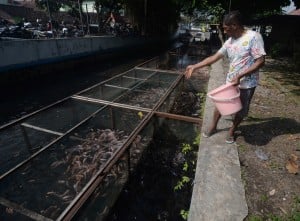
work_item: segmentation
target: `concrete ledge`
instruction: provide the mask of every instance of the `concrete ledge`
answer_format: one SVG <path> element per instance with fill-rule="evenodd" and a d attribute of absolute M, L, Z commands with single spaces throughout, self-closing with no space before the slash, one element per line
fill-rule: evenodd
<path fill-rule="evenodd" d="M 227 117 L 222 117 L 218 126 L 218 132 L 209 138 L 201 137 L 199 148 L 197 164 L 192 198 L 190 207 L 188 221 L 239 221 L 244 220 L 248 213 L 248 209 L 245 198 L 245 193 L 241 178 L 240 163 L 236 144 L 226 144 L 225 141 L 226 134 L 231 122 L 231 116 Z M 224 65 L 223 61 L 221 60 L 212 65 L 212 69 L 210 72 L 210 77 L 208 85 L 208 91 L 218 87 L 225 82 Z M 210 124 L 213 115 L 214 105 L 210 98 L 206 99 L 202 131 Z"/>

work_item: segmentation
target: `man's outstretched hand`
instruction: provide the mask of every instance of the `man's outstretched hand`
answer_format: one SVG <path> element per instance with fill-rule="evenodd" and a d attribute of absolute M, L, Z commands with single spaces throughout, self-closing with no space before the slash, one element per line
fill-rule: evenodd
<path fill-rule="evenodd" d="M 185 72 L 184 73 L 185 77 L 188 79 L 191 77 L 192 73 L 194 70 L 194 66 L 192 65 L 188 65 L 186 68 Z"/>

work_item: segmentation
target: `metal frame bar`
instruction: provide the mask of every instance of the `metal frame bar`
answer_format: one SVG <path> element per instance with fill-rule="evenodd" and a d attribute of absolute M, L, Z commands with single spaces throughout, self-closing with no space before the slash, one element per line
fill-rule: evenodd
<path fill-rule="evenodd" d="M 64 134 L 62 133 L 51 130 L 36 126 L 26 123 L 22 123 L 21 126 L 33 129 L 47 133 L 53 134 L 56 135 L 61 136 Z"/>
<path fill-rule="evenodd" d="M 54 140 L 38 150 L 38 151 L 34 153 L 29 157 L 18 164 L 14 167 L 4 173 L 4 174 L 0 175 L 0 181 L 5 177 L 20 167 L 25 164 L 32 159 L 37 156 L 49 147 L 57 142 L 64 137 L 70 133 L 82 124 L 83 124 L 99 112 L 107 106 L 105 106 L 100 108 L 96 111 L 88 116 L 76 125 L 75 126 L 71 128 L 61 136 L 55 139 Z M 45 107 L 25 116 L 18 119 L 1 127 L 0 126 L 0 130 L 4 129 L 10 126 L 12 126 L 22 121 L 23 120 L 27 119 L 32 116 L 50 108 L 56 105 L 68 100 L 68 99 L 72 99 L 76 100 L 72 95 L 68 97 L 60 100 L 52 104 Z M 118 75 L 105 81 L 99 83 L 89 88 L 85 89 L 78 93 L 76 94 L 79 94 L 85 91 L 89 90 L 111 80 L 112 79 L 119 77 L 135 69 L 131 69 Z M 149 77 L 149 78 L 156 73 L 154 71 Z M 89 100 L 82 99 L 81 100 L 87 101 Z"/>
<path fill-rule="evenodd" d="M 105 84 L 104 86 L 106 86 L 120 89 L 130 90 L 130 88 L 118 86 L 109 84 Z"/>
<path fill-rule="evenodd" d="M 4 129 L 10 126 L 12 126 L 20 122 L 21 121 L 26 119 L 40 112 L 48 109 L 55 105 L 67 100 L 68 99 L 71 97 L 72 97 L 72 95 L 57 101 L 40 109 L 29 114 L 25 115 L 22 117 L 12 121 L 6 124 L 0 126 L 0 130 Z M 117 78 L 131 71 L 135 70 L 135 67 L 127 71 L 121 73 L 111 78 L 104 81 L 98 83 L 92 86 L 78 92 L 75 94 L 80 94 L 84 92 L 107 82 L 113 80 L 111 79 Z M 149 61 L 153 59 L 150 59 L 144 62 L 143 63 L 149 62 Z"/>
<path fill-rule="evenodd" d="M 118 103 L 113 102 L 99 99 L 90 98 L 82 96 L 74 95 L 72 98 L 80 100 L 82 100 L 94 103 L 109 105 L 111 106 L 124 108 L 132 110 L 144 111 L 145 112 L 149 112 L 153 109 L 139 107 Z"/>
<path fill-rule="evenodd" d="M 93 192 L 114 165 L 120 158 L 134 140 L 136 136 L 143 128 L 146 125 L 153 115 L 153 112 L 151 112 L 145 116 L 142 120 L 139 126 L 136 127 L 121 148 L 117 150 L 99 171 L 90 180 L 85 186 L 82 191 L 78 194 L 58 218 L 57 217 L 57 221 L 64 220 L 64 221 L 68 220 L 68 221 L 72 219 L 73 217 Z"/>
<path fill-rule="evenodd" d="M 146 80 L 148 79 L 142 78 L 132 77 L 126 76 L 122 76 L 123 78 L 134 79 L 142 80 Z"/>
<path fill-rule="evenodd" d="M 183 75 L 179 75 L 179 77 L 175 80 L 171 86 L 167 91 L 164 96 L 162 96 L 153 109 L 143 118 L 141 122 L 133 131 L 121 148 L 117 150 L 105 164 L 102 169 L 98 171 L 94 177 L 86 184 L 84 188 L 73 200 L 64 211 L 58 218 L 58 221 L 62 220 L 67 221 L 71 220 L 73 217 L 93 192 L 95 188 L 99 185 L 102 180 L 114 165 L 120 158 L 123 154 L 130 146 L 138 134 L 151 119 L 154 114 L 156 109 L 160 106 L 173 90 L 176 86 L 182 79 Z"/>
<path fill-rule="evenodd" d="M 149 68 L 140 67 L 136 67 L 136 69 L 140 70 L 153 71 L 155 70 L 157 72 L 164 72 L 172 74 L 180 74 L 181 72 L 180 71 L 168 70 L 159 69 Z"/>
<path fill-rule="evenodd" d="M 29 217 L 38 221 L 53 221 L 53 220 L 43 216 L 40 214 L 25 208 L 15 203 L 5 199 L 1 197 L 0 198 L 0 204 L 4 206 L 4 207 L 11 208 L 21 214 L 25 216 Z"/>
<path fill-rule="evenodd" d="M 174 114 L 163 112 L 155 111 L 155 115 L 158 115 L 156 116 L 161 117 L 173 119 L 183 121 L 194 123 L 200 124 L 201 122 L 202 124 L 202 119 L 198 118 L 197 118 L 186 116 Z"/>
<path fill-rule="evenodd" d="M 54 140 L 43 147 L 26 159 L 18 164 L 14 167 L 4 173 L 5 174 L 0 175 L 0 181 L 5 177 L 16 170 L 17 169 L 31 160 L 40 154 L 54 144 L 69 134 L 78 127 L 86 122 L 98 113 L 102 111 L 106 106 L 99 108 L 98 110 L 91 114 L 73 127 L 71 128 L 65 133 L 61 136 L 55 139 Z"/>

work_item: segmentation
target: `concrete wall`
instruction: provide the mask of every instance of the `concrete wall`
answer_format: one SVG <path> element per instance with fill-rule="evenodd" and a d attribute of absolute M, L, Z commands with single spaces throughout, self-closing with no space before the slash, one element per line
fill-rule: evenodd
<path fill-rule="evenodd" d="M 104 36 L 102 37 L 91 37 L 67 39 L 58 39 L 36 40 L 0 41 L 0 72 L 19 69 L 27 67 L 37 66 L 37 65 L 53 63 L 71 59 L 74 58 L 78 58 L 101 53 L 109 53 L 127 50 L 125 48 L 138 47 L 146 43 L 145 38 L 132 38 L 134 37 L 127 38 Z"/>

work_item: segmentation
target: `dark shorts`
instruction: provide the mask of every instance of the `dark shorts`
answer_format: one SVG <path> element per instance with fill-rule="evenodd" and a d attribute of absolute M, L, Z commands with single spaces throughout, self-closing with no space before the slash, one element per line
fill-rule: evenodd
<path fill-rule="evenodd" d="M 250 105 L 251 100 L 255 91 L 255 89 L 256 87 L 252 88 L 246 89 L 240 89 L 240 97 L 242 105 L 242 109 L 238 112 L 235 114 L 243 118 L 247 116 L 249 111 Z"/>

